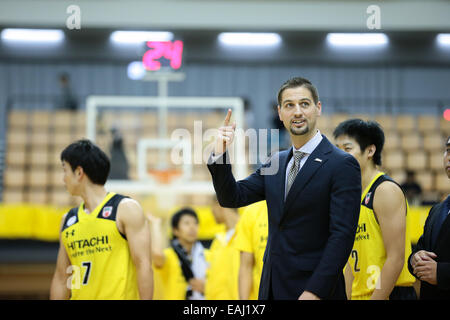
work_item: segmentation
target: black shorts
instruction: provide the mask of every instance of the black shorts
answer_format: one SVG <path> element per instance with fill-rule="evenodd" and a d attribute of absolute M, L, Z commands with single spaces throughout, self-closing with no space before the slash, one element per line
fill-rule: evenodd
<path fill-rule="evenodd" d="M 389 297 L 390 300 L 417 300 L 417 297 L 416 292 L 413 286 L 403 287 L 399 286 L 395 286 L 391 293 Z"/>

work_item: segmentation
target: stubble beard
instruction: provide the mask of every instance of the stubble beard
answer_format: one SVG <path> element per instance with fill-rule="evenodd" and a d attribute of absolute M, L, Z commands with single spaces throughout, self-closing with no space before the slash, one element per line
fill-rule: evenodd
<path fill-rule="evenodd" d="M 306 125 L 302 128 L 294 128 L 291 124 L 290 130 L 291 134 L 298 136 L 299 135 L 304 135 L 308 133 L 309 133 L 309 124 L 307 123 L 304 124 Z"/>

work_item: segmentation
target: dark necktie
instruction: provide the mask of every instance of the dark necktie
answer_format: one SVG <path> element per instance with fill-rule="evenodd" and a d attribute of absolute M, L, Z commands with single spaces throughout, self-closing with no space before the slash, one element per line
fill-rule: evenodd
<path fill-rule="evenodd" d="M 287 196 L 299 170 L 300 165 L 300 161 L 308 154 L 303 152 L 298 151 L 294 151 L 294 162 L 290 169 L 288 174 L 288 178 L 286 190 L 286 196 Z"/>

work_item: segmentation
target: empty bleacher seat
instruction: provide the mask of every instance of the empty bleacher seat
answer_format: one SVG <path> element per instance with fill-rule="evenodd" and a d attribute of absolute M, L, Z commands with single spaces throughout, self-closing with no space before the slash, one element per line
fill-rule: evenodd
<path fill-rule="evenodd" d="M 436 190 L 442 193 L 447 194 L 450 192 L 450 180 L 444 170 L 441 170 L 443 171 L 437 173 L 436 176 Z"/>
<path fill-rule="evenodd" d="M 385 131 L 385 143 L 383 148 L 388 151 L 393 150 L 399 150 L 401 146 L 400 137 L 400 135 L 395 131 Z"/>
<path fill-rule="evenodd" d="M 58 111 L 53 114 L 52 124 L 53 122 L 53 129 L 55 133 L 62 131 L 69 131 L 72 126 L 73 122 L 77 121 L 76 120 L 74 116 L 74 113 L 69 111 Z"/>
<path fill-rule="evenodd" d="M 8 150 L 13 149 L 24 149 L 27 145 L 29 142 L 29 136 L 27 130 L 23 129 L 19 129 L 15 128 L 17 129 L 12 129 L 8 130 L 7 135 L 7 146 Z"/>
<path fill-rule="evenodd" d="M 442 152 L 438 152 L 430 153 L 430 157 L 429 166 L 431 170 L 438 171 L 444 170 L 443 167 L 443 150 Z"/>
<path fill-rule="evenodd" d="M 401 136 L 401 146 L 404 151 L 414 151 L 422 149 L 423 145 L 422 143 L 422 139 L 419 133 L 410 131 L 412 132 L 405 133 Z"/>
<path fill-rule="evenodd" d="M 358 113 L 356 114 L 352 114 L 348 117 L 351 118 L 356 119 L 360 119 L 365 121 L 369 121 L 371 118 L 372 117 L 368 114 L 362 113 Z"/>
<path fill-rule="evenodd" d="M 59 188 L 52 191 L 49 196 L 48 202 L 52 205 L 63 207 L 73 206 L 80 202 L 80 199 L 77 197 L 73 197 L 64 189 L 66 188 Z"/>
<path fill-rule="evenodd" d="M 24 187 L 27 181 L 26 180 L 26 174 L 25 170 L 22 169 L 24 168 L 19 168 L 7 167 L 4 173 L 4 185 L 6 189 L 12 187 Z"/>
<path fill-rule="evenodd" d="M 52 121 L 51 122 L 51 117 L 52 113 L 49 111 L 32 111 L 30 115 L 30 125 L 32 129 L 32 131 L 36 132 L 39 131 L 49 131 L 50 126 Z"/>
<path fill-rule="evenodd" d="M 332 131 L 331 127 L 331 116 L 322 114 L 321 116 L 317 118 L 317 125 L 316 123 L 317 129 L 318 127 L 320 131 L 328 130 L 329 127 L 331 130 L 329 131 Z"/>
<path fill-rule="evenodd" d="M 440 130 L 444 135 L 446 137 L 450 136 L 450 121 L 446 120 L 442 117 L 441 119 L 440 117 L 439 126 Z"/>
<path fill-rule="evenodd" d="M 9 166 L 16 166 L 23 167 L 26 163 L 27 159 L 26 157 L 26 153 L 24 149 L 11 149 L 6 152 L 6 164 Z"/>
<path fill-rule="evenodd" d="M 38 204 L 44 204 L 48 203 L 48 195 L 45 189 L 40 188 L 38 189 L 30 189 L 27 193 L 27 198 L 29 203 Z"/>
<path fill-rule="evenodd" d="M 416 119 L 413 115 L 401 114 L 396 117 L 395 122 L 396 129 L 403 134 L 404 133 L 408 132 L 413 131 L 416 129 Z"/>
<path fill-rule="evenodd" d="M 399 150 L 393 150 L 389 152 L 385 152 L 383 156 L 383 167 L 388 168 L 386 169 L 393 170 L 404 169 L 405 161 L 405 157 L 403 151 Z"/>
<path fill-rule="evenodd" d="M 29 185 L 32 187 L 45 188 L 47 187 L 49 183 L 48 174 L 46 169 L 32 169 L 29 173 Z"/>
<path fill-rule="evenodd" d="M 49 138 L 51 146 L 57 150 L 61 150 L 61 151 L 67 146 L 75 140 L 73 134 L 69 131 L 63 131 L 56 133 Z"/>
<path fill-rule="evenodd" d="M 44 130 L 39 131 L 35 131 L 34 128 L 30 135 L 30 143 L 33 147 L 34 148 L 46 149 L 46 148 L 49 144 L 49 140 L 52 135 L 50 131 L 48 130 L 44 131 Z"/>
<path fill-rule="evenodd" d="M 64 188 L 63 175 L 64 175 L 63 172 L 62 168 L 60 168 L 54 167 L 49 173 L 49 178 L 48 183 L 49 181 L 49 186 L 53 188 Z"/>
<path fill-rule="evenodd" d="M 406 179 L 406 173 L 404 169 L 395 169 L 397 170 L 392 170 L 389 172 L 386 173 L 395 181 L 400 184 L 402 184 Z"/>
<path fill-rule="evenodd" d="M 439 119 L 435 116 L 429 115 L 418 115 L 417 120 L 418 130 L 423 134 L 427 134 L 431 132 L 435 132 L 437 128 L 438 123 L 437 119 Z"/>
<path fill-rule="evenodd" d="M 428 132 L 430 133 L 425 133 L 423 139 L 423 148 L 428 151 L 431 152 L 438 152 L 444 150 L 445 140 L 440 133 L 441 132 Z"/>
<path fill-rule="evenodd" d="M 415 176 L 418 183 L 421 186 L 422 190 L 428 192 L 428 191 L 432 191 L 434 188 L 434 174 L 428 170 L 425 170 L 417 172 Z"/>
<path fill-rule="evenodd" d="M 22 130 L 27 128 L 28 127 L 29 119 L 29 112 L 25 111 L 12 110 L 9 114 L 8 119 L 8 126 L 9 130 L 18 130 L 16 129 Z"/>
<path fill-rule="evenodd" d="M 416 171 L 417 170 L 423 170 L 427 168 L 428 164 L 428 157 L 426 153 L 422 151 L 416 151 L 408 152 L 406 158 L 406 168 L 412 170 Z"/>
<path fill-rule="evenodd" d="M 338 114 L 333 114 L 331 118 L 331 125 L 333 131 L 341 122 L 342 122 L 346 120 L 354 118 L 352 116 L 352 115 L 341 113 L 336 113 Z"/>
<path fill-rule="evenodd" d="M 392 131 L 396 130 L 395 125 L 395 120 L 394 116 L 385 114 L 375 115 L 374 119 L 377 123 L 381 125 L 381 126 L 385 133 L 386 132 Z"/>
<path fill-rule="evenodd" d="M 30 154 L 30 164 L 34 167 L 44 167 L 48 165 L 49 161 L 48 154 L 49 156 L 49 154 L 46 148 L 40 148 L 37 146 L 32 145 L 34 146 L 33 147 Z"/>
<path fill-rule="evenodd" d="M 22 189 L 12 188 L 8 188 L 4 190 L 2 195 L 4 204 L 5 203 L 22 203 L 24 200 L 24 195 Z"/>

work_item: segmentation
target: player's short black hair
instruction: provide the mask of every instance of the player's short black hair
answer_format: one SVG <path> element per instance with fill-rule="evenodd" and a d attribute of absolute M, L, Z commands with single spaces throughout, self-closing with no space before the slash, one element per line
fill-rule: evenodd
<path fill-rule="evenodd" d="M 350 119 L 340 123 L 335 129 L 333 133 L 335 139 L 342 135 L 346 135 L 356 140 L 360 147 L 361 151 L 365 151 L 367 147 L 371 145 L 375 145 L 376 149 L 375 153 L 373 157 L 373 162 L 377 165 L 381 165 L 381 155 L 385 140 L 384 132 L 381 127 L 377 122 L 373 121 L 366 121 L 359 119 Z"/>
<path fill-rule="evenodd" d="M 171 221 L 171 225 L 173 229 L 178 229 L 179 223 L 183 215 L 189 215 L 195 218 L 198 224 L 199 220 L 198 217 L 196 213 L 192 208 L 186 207 L 177 211 L 172 217 Z"/>
<path fill-rule="evenodd" d="M 110 161 L 107 155 L 97 146 L 89 140 L 83 139 L 75 142 L 66 147 L 61 153 L 61 161 L 65 161 L 70 164 L 72 171 L 74 171 L 79 165 L 94 184 L 103 185 L 106 183 L 110 170 Z"/>
<path fill-rule="evenodd" d="M 278 100 L 278 105 L 281 106 L 282 100 L 282 93 L 287 89 L 300 87 L 304 87 L 308 89 L 311 93 L 311 95 L 315 104 L 317 104 L 319 100 L 319 96 L 317 88 L 311 83 L 308 79 L 300 77 L 295 77 L 288 80 L 284 83 L 283 83 L 278 92 L 277 98 Z"/>

